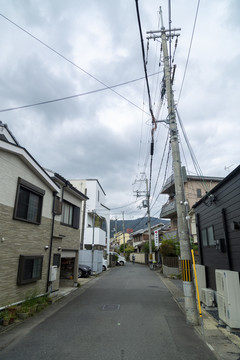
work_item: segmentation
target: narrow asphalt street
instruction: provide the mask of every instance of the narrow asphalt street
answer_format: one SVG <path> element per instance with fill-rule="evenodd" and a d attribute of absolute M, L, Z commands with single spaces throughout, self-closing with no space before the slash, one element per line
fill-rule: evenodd
<path fill-rule="evenodd" d="M 211 360 L 216 359 L 213 353 L 203 342 L 193 329 L 186 325 L 185 317 L 173 299 L 170 293 L 158 276 L 146 266 L 128 263 L 123 267 L 117 267 L 108 271 L 101 276 L 89 282 L 87 287 L 78 289 L 55 305 L 51 306 L 40 314 L 17 326 L 8 333 L 0 335 L 0 360 L 34 360 L 72 359 L 93 360 L 141 360 L 146 359 L 177 360 Z"/>

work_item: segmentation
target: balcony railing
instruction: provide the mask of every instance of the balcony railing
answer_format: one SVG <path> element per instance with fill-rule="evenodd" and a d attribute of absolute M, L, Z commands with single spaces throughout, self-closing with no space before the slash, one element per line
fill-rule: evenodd
<path fill-rule="evenodd" d="M 95 228 L 90 227 L 86 229 L 85 228 L 84 243 L 86 245 L 92 245 L 93 239 L 94 241 L 94 245 L 99 245 L 106 246 L 106 232 L 99 228 L 95 227 Z M 94 239 L 93 236 L 93 229 L 94 231 Z"/>
<path fill-rule="evenodd" d="M 176 206 L 176 199 L 174 199 L 167 202 L 167 203 L 162 206 L 160 217 L 165 218 L 169 218 L 167 217 L 171 218 L 177 211 Z"/>

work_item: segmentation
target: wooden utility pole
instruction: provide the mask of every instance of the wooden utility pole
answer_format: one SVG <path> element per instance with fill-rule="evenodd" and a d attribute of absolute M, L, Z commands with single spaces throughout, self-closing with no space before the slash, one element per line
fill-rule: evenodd
<path fill-rule="evenodd" d="M 146 191 L 140 191 L 138 190 L 136 191 L 137 195 L 135 196 L 146 196 L 146 200 L 143 201 L 143 207 L 146 208 L 147 208 L 148 222 L 148 229 L 149 247 L 149 259 L 148 257 L 150 268 L 152 265 L 153 257 L 152 253 L 152 249 L 151 230 L 151 225 L 150 206 L 150 193 L 148 183 L 148 179 L 147 179 L 145 174 L 143 172 L 144 178 L 144 179 L 134 181 L 137 182 L 141 182 L 145 181 L 146 187 Z"/>
<path fill-rule="evenodd" d="M 147 33 L 155 34 L 160 32 L 160 36 L 155 35 L 149 38 L 155 38 L 160 37 L 162 42 L 162 46 L 164 62 L 164 75 L 166 87 L 168 110 L 168 116 L 167 123 L 169 124 L 170 132 L 170 139 L 172 150 L 172 154 L 174 178 L 177 214 L 178 236 L 180 243 L 181 262 L 182 268 L 183 286 L 185 305 L 186 320 L 190 325 L 198 325 L 198 318 L 196 301 L 195 292 L 192 274 L 190 240 L 188 231 L 188 227 L 184 202 L 185 202 L 184 187 L 182 177 L 180 152 L 179 147 L 178 131 L 177 127 L 171 78 L 171 73 L 170 60 L 168 54 L 167 41 L 167 37 L 171 37 L 175 36 L 175 31 L 179 30 L 181 29 L 172 29 L 171 31 L 164 29 L 161 7 L 160 9 L 161 22 L 162 26 L 160 31 L 152 31 Z"/>
<path fill-rule="evenodd" d="M 153 260 L 152 255 L 152 247 L 151 230 L 151 225 L 150 208 L 150 196 L 148 184 L 148 179 L 146 179 L 146 189 L 147 201 L 147 205 L 148 223 L 148 227 L 149 245 L 149 265 L 151 268 Z"/>
<path fill-rule="evenodd" d="M 124 254 L 125 257 L 125 227 L 124 216 L 124 212 L 122 213 L 123 215 L 123 221 L 122 226 L 123 240 L 123 246 L 124 252 L 123 250 Z"/>

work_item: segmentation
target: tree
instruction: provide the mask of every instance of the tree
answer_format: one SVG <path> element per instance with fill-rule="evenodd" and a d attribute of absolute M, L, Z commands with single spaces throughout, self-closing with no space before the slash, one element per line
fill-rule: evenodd
<path fill-rule="evenodd" d="M 129 245 L 125 248 L 126 259 L 128 260 L 130 256 L 130 254 L 134 252 L 134 247 Z"/>
<path fill-rule="evenodd" d="M 141 252 L 148 253 L 149 253 L 149 241 L 148 241 L 144 243 L 142 247 Z M 152 252 L 156 251 L 155 250 L 155 244 L 153 239 L 152 241 Z"/>
<path fill-rule="evenodd" d="M 177 256 L 180 254 L 180 246 L 179 241 L 178 241 L 176 236 L 169 238 L 163 238 L 160 248 L 160 252 L 163 257 L 168 256 L 172 257 Z"/>
<path fill-rule="evenodd" d="M 124 244 L 121 244 L 119 248 L 119 252 L 122 253 L 124 253 Z"/>

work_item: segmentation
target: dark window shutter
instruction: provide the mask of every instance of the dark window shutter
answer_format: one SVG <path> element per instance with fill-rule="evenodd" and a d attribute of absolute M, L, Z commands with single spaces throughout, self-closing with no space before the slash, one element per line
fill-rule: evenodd
<path fill-rule="evenodd" d="M 77 229 L 79 228 L 80 214 L 80 208 L 75 206 L 73 210 L 73 228 Z"/>

